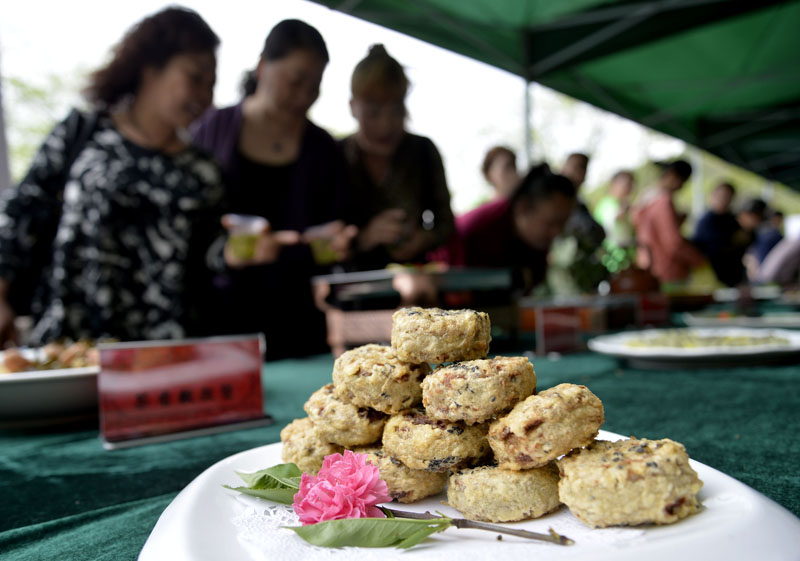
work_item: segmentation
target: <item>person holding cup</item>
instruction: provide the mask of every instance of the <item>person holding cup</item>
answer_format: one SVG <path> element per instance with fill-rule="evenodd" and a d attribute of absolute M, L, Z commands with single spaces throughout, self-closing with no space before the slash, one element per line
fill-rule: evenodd
<path fill-rule="evenodd" d="M 353 221 L 360 229 L 354 249 L 355 268 L 363 270 L 382 268 L 389 263 L 425 262 L 427 252 L 445 243 L 455 230 L 454 221 L 442 159 L 436 147 L 430 139 L 410 133 L 404 129 L 407 115 L 405 100 L 409 85 L 404 69 L 386 50 L 383 45 L 378 44 L 371 47 L 367 56 L 358 63 L 352 73 L 350 110 L 358 123 L 358 132 L 340 141 L 348 164 L 350 181 L 353 187 L 352 207 Z"/>
<path fill-rule="evenodd" d="M 205 330 L 211 333 L 263 332 L 267 338 L 267 360 L 327 351 L 324 315 L 314 305 L 310 278 L 335 261 L 344 259 L 357 230 L 345 222 L 349 193 L 345 162 L 332 137 L 307 119 L 307 112 L 318 96 L 321 79 L 329 58 L 324 40 L 316 29 L 300 20 L 284 20 L 269 32 L 256 69 L 246 77 L 243 100 L 235 106 L 208 111 L 193 127 L 194 142 L 214 153 L 221 166 L 226 187 L 229 214 L 222 218 L 230 236 L 224 252 L 226 269 L 214 277 Z M 256 228 L 243 237 L 241 214 L 261 217 L 245 220 Z"/>

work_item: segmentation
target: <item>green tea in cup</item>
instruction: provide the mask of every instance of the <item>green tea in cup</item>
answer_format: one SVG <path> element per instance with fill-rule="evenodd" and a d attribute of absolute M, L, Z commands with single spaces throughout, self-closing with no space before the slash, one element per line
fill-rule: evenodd
<path fill-rule="evenodd" d="M 240 260 L 249 260 L 255 258 L 255 251 L 259 236 L 265 230 L 269 223 L 264 217 L 252 215 L 236 214 L 228 214 L 226 217 L 229 234 L 228 237 L 228 243 L 229 249 L 233 257 Z"/>
<path fill-rule="evenodd" d="M 339 257 L 336 251 L 331 246 L 330 240 L 323 238 L 317 238 L 310 241 L 310 245 L 315 263 L 322 266 L 333 264 L 337 261 Z"/>
<path fill-rule="evenodd" d="M 242 260 L 249 260 L 254 258 L 255 254 L 255 249 L 258 238 L 258 235 L 248 234 L 234 234 L 229 236 L 229 245 L 231 253 L 235 258 Z"/>

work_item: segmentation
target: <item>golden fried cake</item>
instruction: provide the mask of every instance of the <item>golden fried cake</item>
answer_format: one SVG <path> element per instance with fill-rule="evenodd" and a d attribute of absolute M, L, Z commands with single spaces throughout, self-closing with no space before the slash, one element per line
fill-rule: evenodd
<path fill-rule="evenodd" d="M 312 423 L 319 438 L 326 442 L 331 442 L 345 447 L 369 444 L 373 443 L 380 439 L 388 417 L 384 414 L 369 408 L 356 406 L 343 400 L 335 393 L 333 384 L 327 384 L 312 394 L 304 405 L 304 409 Z"/>
<path fill-rule="evenodd" d="M 392 348 L 398 358 L 411 363 L 430 363 L 435 364 L 476 359 L 486 357 L 491 339 L 489 317 L 487 313 L 468 310 L 443 310 L 436 308 L 425 309 L 417 307 L 401 309 L 394 313 L 391 337 Z"/>
<path fill-rule="evenodd" d="M 697 495 L 703 484 L 689 464 L 689 459 L 684 446 L 669 439 L 653 440 L 631 438 L 615 442 L 597 441 L 583 449 L 576 449 L 557 462 L 562 477 L 559 486 L 560 499 L 577 518 L 593 528 L 619 525 L 670 524 L 699 510 Z"/>
<path fill-rule="evenodd" d="M 427 363 L 415 364 L 401 361 L 395 356 L 390 347 L 374 344 L 370 344 L 353 349 L 342 354 L 335 362 L 332 376 L 336 390 L 343 398 L 358 406 L 369 407 L 388 414 L 394 414 L 420 403 L 422 393 L 420 382 L 431 370 Z"/>
<path fill-rule="evenodd" d="M 491 522 L 509 522 L 537 518 L 557 509 L 560 504 L 558 492 L 559 475 L 555 464 L 551 462 L 542 467 L 524 471 L 506 470 L 493 466 L 485 466 L 458 471 L 450 476 L 447 493 L 448 504 L 460 512 L 468 519 Z"/>
<path fill-rule="evenodd" d="M 296 419 L 282 429 L 280 436 L 282 444 L 282 461 L 289 463 L 295 463 L 301 471 L 316 475 L 322 465 L 324 459 L 328 454 L 343 453 L 343 447 L 320 439 L 313 427 L 311 420 L 307 418 Z"/>
<path fill-rule="evenodd" d="M 585 386 L 565 383 L 531 396 L 514 406 L 508 415 L 499 419 L 491 424 L 487 438 L 500 466 L 505 469 L 523 470 L 542 466 L 573 449 L 586 445 L 592 442 L 604 420 L 604 413 L 601 401 Z"/>
<path fill-rule="evenodd" d="M 408 467 L 413 469 L 442 472 L 470 465 L 474 465 L 489 453 L 489 447 L 486 438 L 486 425 L 468 426 L 461 422 L 453 423 L 432 419 L 420 407 L 392 416 L 386 424 L 383 437 L 383 446 L 386 453 L 399 460 Z"/>
<path fill-rule="evenodd" d="M 412 503 L 437 494 L 443 491 L 447 483 L 448 473 L 444 472 L 439 473 L 408 468 L 400 461 L 390 456 L 380 446 L 357 448 L 352 451 L 367 454 L 367 460 L 380 469 L 380 476 L 387 484 L 390 496 L 401 503 Z"/>
<path fill-rule="evenodd" d="M 463 421 L 469 425 L 483 422 L 508 410 L 518 402 L 530 396 L 535 391 L 536 379 L 533 366 L 525 357 L 497 357 L 493 359 L 481 359 L 456 363 L 437 368 L 434 373 L 426 377 L 422 384 L 422 398 L 425 409 L 430 416 L 436 419 L 452 421 Z"/>

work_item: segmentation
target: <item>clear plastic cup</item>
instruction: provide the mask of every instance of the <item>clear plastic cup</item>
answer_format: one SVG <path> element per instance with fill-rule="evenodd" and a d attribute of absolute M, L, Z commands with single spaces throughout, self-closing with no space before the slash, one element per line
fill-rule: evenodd
<path fill-rule="evenodd" d="M 329 265 L 335 263 L 339 258 L 337 253 L 331 246 L 330 240 L 321 238 L 317 239 L 312 239 L 310 242 L 312 253 L 315 263 L 322 266 Z"/>
<path fill-rule="evenodd" d="M 242 260 L 254 259 L 257 241 L 259 236 L 269 224 L 268 220 L 263 217 L 255 215 L 237 214 L 228 214 L 226 217 L 228 225 L 228 241 L 231 253 L 236 258 Z"/>
<path fill-rule="evenodd" d="M 316 264 L 322 266 L 326 266 L 334 263 L 339 260 L 339 256 L 332 246 L 331 235 L 331 224 L 324 224 L 311 227 L 305 230 L 303 235 L 310 246 L 313 258 Z"/>

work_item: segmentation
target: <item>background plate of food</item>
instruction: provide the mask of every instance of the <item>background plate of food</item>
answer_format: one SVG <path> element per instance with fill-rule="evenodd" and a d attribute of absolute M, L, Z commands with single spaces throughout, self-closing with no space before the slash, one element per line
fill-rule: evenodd
<path fill-rule="evenodd" d="M 601 336 L 589 340 L 588 347 L 593 351 L 626 359 L 634 366 L 650 368 L 679 367 L 706 367 L 743 366 L 796 361 L 800 352 L 800 331 L 736 327 L 717 327 L 711 328 L 648 329 Z"/>
<path fill-rule="evenodd" d="M 743 298 L 747 298 L 755 300 L 772 300 L 779 299 L 782 294 L 782 288 L 776 285 L 761 285 L 763 286 L 746 287 L 741 289 L 728 287 L 715 290 L 713 294 L 715 302 L 735 302 Z"/>
<path fill-rule="evenodd" d="M 0 352 L 0 422 L 43 422 L 56 417 L 85 414 L 97 408 L 97 374 L 99 370 L 96 349 L 90 343 L 81 342 L 70 345 L 51 344 L 41 348 L 10 349 Z"/>
<path fill-rule="evenodd" d="M 781 304 L 789 306 L 800 307 L 800 287 L 785 288 L 782 294 L 778 301 Z"/>
<path fill-rule="evenodd" d="M 749 327 L 772 328 L 800 328 L 800 312 L 781 312 L 767 313 L 757 316 L 750 316 L 728 311 L 709 311 L 692 313 L 687 312 L 682 315 L 683 321 L 690 327 Z"/>

